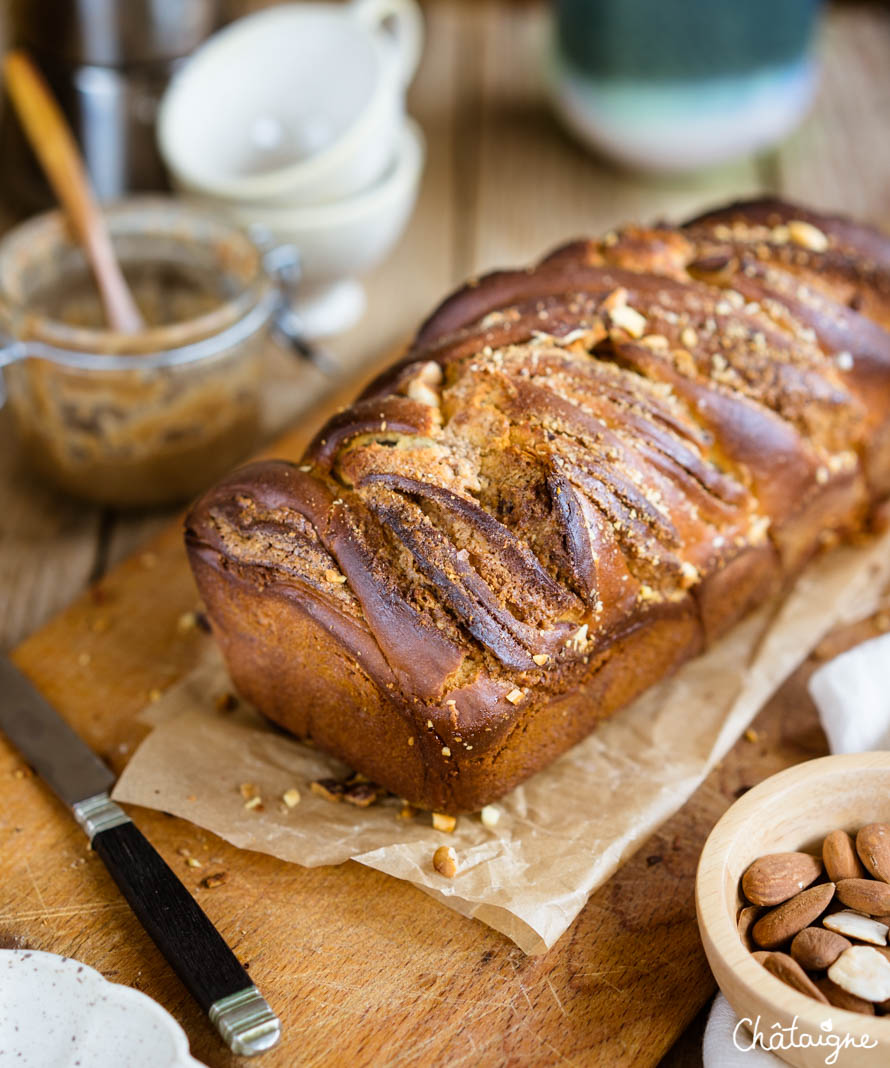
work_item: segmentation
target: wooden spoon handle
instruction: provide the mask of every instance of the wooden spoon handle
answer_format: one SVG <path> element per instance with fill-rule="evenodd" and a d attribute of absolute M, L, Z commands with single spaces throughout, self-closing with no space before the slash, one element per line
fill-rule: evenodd
<path fill-rule="evenodd" d="M 65 119 L 41 74 L 27 54 L 20 50 L 12 50 L 4 59 L 4 75 L 7 88 L 27 136 L 58 198 L 66 212 L 76 238 L 81 244 L 94 273 L 109 325 L 113 330 L 135 334 L 144 328 L 144 323 L 115 256 L 106 224 L 92 191 L 78 148 Z"/>

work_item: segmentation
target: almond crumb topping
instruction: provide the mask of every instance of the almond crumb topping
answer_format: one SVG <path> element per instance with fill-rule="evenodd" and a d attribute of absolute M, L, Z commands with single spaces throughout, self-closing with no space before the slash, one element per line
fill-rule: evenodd
<path fill-rule="evenodd" d="M 790 220 L 787 227 L 789 238 L 792 243 L 812 251 L 823 252 L 829 248 L 829 242 L 827 236 L 815 226 L 803 220 Z"/>
<path fill-rule="evenodd" d="M 647 320 L 641 313 L 628 305 L 620 305 L 608 312 L 613 326 L 623 330 L 633 338 L 638 339 L 642 337 L 646 330 Z"/>
<path fill-rule="evenodd" d="M 692 564 L 684 560 L 681 564 L 681 586 L 686 590 L 697 583 L 700 577 L 698 569 Z"/>
<path fill-rule="evenodd" d="M 583 624 L 566 642 L 567 646 L 570 646 L 577 651 L 582 651 L 586 648 L 588 640 L 588 624 Z"/>
<path fill-rule="evenodd" d="M 766 542 L 768 530 L 771 524 L 771 519 L 767 516 L 755 516 L 752 520 L 749 530 L 749 535 L 751 543 L 755 545 L 762 544 Z"/>
<path fill-rule="evenodd" d="M 626 306 L 628 297 L 627 290 L 623 287 L 619 286 L 610 292 L 601 302 L 600 307 L 602 310 L 610 313 L 615 309 L 619 307 Z"/>

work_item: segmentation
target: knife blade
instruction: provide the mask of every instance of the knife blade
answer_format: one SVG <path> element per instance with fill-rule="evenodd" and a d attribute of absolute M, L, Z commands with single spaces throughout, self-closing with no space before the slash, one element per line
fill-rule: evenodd
<path fill-rule="evenodd" d="M 281 1027 L 278 1019 L 232 951 L 183 884 L 124 812 L 108 795 L 116 777 L 7 657 L 0 656 L 0 728 L 33 768 L 73 814 L 144 927 L 213 1023 L 228 1046 L 237 1054 L 251 1056 L 272 1048 L 280 1039 Z"/>
<path fill-rule="evenodd" d="M 0 728 L 62 802 L 70 807 L 97 795 L 109 792 L 116 778 L 108 767 L 89 749 L 32 684 L 7 658 L 1 657 L 0 666 Z"/>

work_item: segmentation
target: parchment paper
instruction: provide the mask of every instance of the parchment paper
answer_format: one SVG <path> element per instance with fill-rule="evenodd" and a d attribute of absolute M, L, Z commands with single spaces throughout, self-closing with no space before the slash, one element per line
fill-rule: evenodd
<path fill-rule="evenodd" d="M 597 729 L 591 736 L 497 804 L 502 814 L 496 829 L 487 829 L 477 816 L 460 818 L 453 835 L 435 831 L 422 813 L 409 822 L 398 819 L 401 802 L 394 798 L 366 809 L 324 800 L 308 790 L 312 779 L 344 776 L 349 770 L 323 754 L 296 742 L 241 704 L 233 711 L 218 711 L 215 700 L 232 688 L 210 638 L 203 663 L 148 711 L 155 728 L 132 757 L 114 791 L 114 799 L 171 812 L 213 832 L 237 846 L 309 866 L 355 861 L 408 881 L 459 913 L 477 918 L 508 936 L 527 953 L 544 952 L 564 933 L 591 894 L 665 820 L 679 809 L 746 727 L 766 699 L 834 625 L 864 617 L 875 609 L 881 589 L 890 579 L 890 532 L 864 546 L 839 548 L 811 564 L 784 602 L 766 605 L 733 630 L 729 636 Z M 432 869 L 432 852 L 447 842 L 458 854 L 459 873 L 450 881 Z M 253 782 L 263 799 L 263 811 L 246 809 L 239 785 Z M 281 803 L 283 793 L 294 786 L 300 791 L 301 801 L 291 810 Z"/>

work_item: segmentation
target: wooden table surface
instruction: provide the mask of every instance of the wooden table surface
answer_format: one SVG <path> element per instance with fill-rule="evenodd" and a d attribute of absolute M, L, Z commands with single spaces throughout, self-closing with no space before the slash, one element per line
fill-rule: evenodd
<path fill-rule="evenodd" d="M 471 272 L 527 261 L 570 236 L 601 231 L 628 219 L 682 218 L 703 206 L 766 190 L 890 226 L 890 11 L 882 6 L 849 4 L 829 9 L 822 40 L 823 82 L 814 110 L 801 129 L 777 150 L 698 176 L 665 180 L 628 175 L 587 154 L 557 127 L 547 107 L 539 77 L 546 41 L 545 9 L 534 5 L 446 3 L 427 6 L 428 48 L 408 106 L 424 127 L 429 155 L 420 200 L 407 232 L 392 257 L 368 279 L 369 312 L 356 328 L 328 345 L 347 375 L 360 375 L 362 365 L 406 336 L 441 295 Z M 169 522 L 172 513 L 124 514 L 81 505 L 35 482 L 21 460 L 7 412 L 0 416 L 0 648 L 11 648 Z M 269 433 L 299 419 L 309 422 L 331 384 L 315 369 L 277 356 L 271 361 Z M 696 1063 L 695 1037 L 674 1055 L 674 1064 Z"/>

